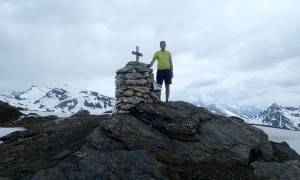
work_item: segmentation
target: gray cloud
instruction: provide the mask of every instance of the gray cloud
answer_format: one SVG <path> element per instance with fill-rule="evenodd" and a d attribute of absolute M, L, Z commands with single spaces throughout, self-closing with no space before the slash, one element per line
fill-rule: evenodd
<path fill-rule="evenodd" d="M 167 49 L 171 51 L 173 56 L 175 77 L 172 87 L 172 99 L 183 99 L 189 96 L 196 96 L 206 101 L 214 101 L 220 103 L 237 103 L 241 102 L 260 103 L 276 103 L 300 104 L 298 74 L 300 70 L 298 65 L 300 58 L 298 40 L 300 36 L 299 2 L 294 0 L 280 1 L 261 1 L 257 0 L 245 1 L 199 1 L 193 0 L 188 3 L 179 0 L 153 1 L 141 0 L 107 1 L 79 0 L 47 1 L 41 0 L 17 1 L 1 0 L 0 6 L 0 89 L 26 89 L 33 84 L 47 86 L 51 86 L 64 83 L 108 92 L 108 95 L 114 96 L 114 78 L 116 70 L 123 67 L 127 62 L 135 58 L 130 54 L 137 44 L 144 55 L 142 62 L 150 62 L 154 52 L 159 49 L 159 40 L 167 40 Z"/>
<path fill-rule="evenodd" d="M 222 80 L 220 79 L 210 78 L 206 78 L 204 79 L 199 79 L 198 81 L 194 82 L 192 82 L 189 86 L 189 88 L 202 88 L 206 86 L 218 85 Z"/>

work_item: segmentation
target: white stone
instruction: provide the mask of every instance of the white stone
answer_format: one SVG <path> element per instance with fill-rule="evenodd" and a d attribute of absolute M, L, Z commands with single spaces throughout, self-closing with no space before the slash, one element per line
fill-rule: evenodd
<path fill-rule="evenodd" d="M 146 85 L 147 84 L 147 80 L 145 79 L 140 79 L 138 80 L 126 80 L 126 85 L 131 86 L 135 86 Z"/>
<path fill-rule="evenodd" d="M 123 78 L 127 79 L 132 80 L 144 78 L 144 75 L 140 73 L 129 73 L 124 75 L 126 76 Z"/>
<path fill-rule="evenodd" d="M 134 92 L 133 90 L 128 90 L 123 93 L 125 96 L 131 96 L 135 93 Z"/>
<path fill-rule="evenodd" d="M 138 86 L 128 86 L 128 89 L 133 89 L 131 90 L 137 91 L 143 93 L 150 93 L 151 88 L 150 87 Z"/>
<path fill-rule="evenodd" d="M 124 104 L 120 106 L 120 109 L 124 110 L 128 110 L 132 108 L 133 107 L 135 106 L 132 104 Z"/>
<path fill-rule="evenodd" d="M 136 92 L 133 94 L 139 97 L 142 97 L 144 95 L 140 92 Z"/>
<path fill-rule="evenodd" d="M 143 94 L 143 96 L 146 100 L 147 99 L 150 97 L 148 94 Z"/>

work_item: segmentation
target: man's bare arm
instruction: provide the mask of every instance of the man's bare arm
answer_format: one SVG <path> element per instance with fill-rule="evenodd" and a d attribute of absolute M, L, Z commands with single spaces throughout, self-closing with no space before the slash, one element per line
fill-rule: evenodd
<path fill-rule="evenodd" d="M 153 58 L 149 65 L 151 67 L 154 63 L 156 59 L 154 56 Z"/>
<path fill-rule="evenodd" d="M 173 67 L 172 58 L 171 56 L 169 60 L 170 64 L 170 68 L 173 73 Z"/>
<path fill-rule="evenodd" d="M 173 77 L 173 67 L 172 58 L 171 56 L 169 60 L 170 64 L 170 69 L 172 73 L 172 79 Z"/>

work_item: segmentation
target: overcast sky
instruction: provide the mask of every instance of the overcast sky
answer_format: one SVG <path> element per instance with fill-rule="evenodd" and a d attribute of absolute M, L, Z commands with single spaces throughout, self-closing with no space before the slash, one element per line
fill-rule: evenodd
<path fill-rule="evenodd" d="M 167 48 L 172 54 L 174 67 L 174 75 L 170 100 L 184 100 L 196 98 L 207 104 L 212 103 L 241 104 L 255 104 L 261 106 L 268 106 L 275 103 L 285 106 L 300 106 L 300 1 L 296 0 L 181 0 L 111 0 L 107 1 L 99 0 L 0 0 L 0 90 L 25 90 L 34 85 L 45 87 L 52 87 L 63 84 L 67 84 L 73 87 L 94 90 L 109 96 L 114 96 L 115 86 L 114 82 L 115 72 L 126 65 L 126 63 L 135 59 L 131 52 L 138 45 L 143 55 L 141 61 L 149 64 L 155 51 L 159 49 L 159 41 L 166 40 Z"/>

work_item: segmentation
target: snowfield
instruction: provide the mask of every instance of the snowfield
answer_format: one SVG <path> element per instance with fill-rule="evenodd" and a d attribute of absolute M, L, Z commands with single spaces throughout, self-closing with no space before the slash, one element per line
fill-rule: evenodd
<path fill-rule="evenodd" d="M 26 115 L 30 115 L 35 114 L 39 116 L 46 117 L 44 116 L 56 115 L 58 117 L 69 117 L 73 114 L 71 113 L 54 112 L 40 111 L 33 111 L 27 110 L 29 111 L 19 111 Z"/>

